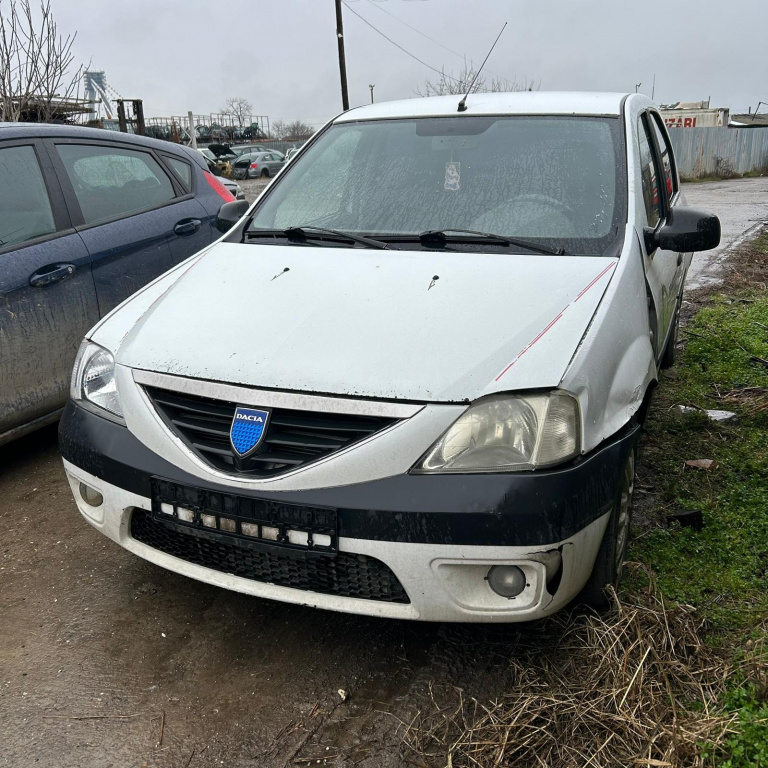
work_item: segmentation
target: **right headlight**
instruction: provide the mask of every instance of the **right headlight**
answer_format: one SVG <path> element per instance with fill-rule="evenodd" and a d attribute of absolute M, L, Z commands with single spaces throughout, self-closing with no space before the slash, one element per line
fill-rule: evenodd
<path fill-rule="evenodd" d="M 120 423 L 124 423 L 122 410 L 116 386 L 114 357 L 109 351 L 91 342 L 84 341 L 78 352 L 73 371 L 70 390 L 71 398 L 90 410 Z"/>
<path fill-rule="evenodd" d="M 412 471 L 418 473 L 465 473 L 518 471 L 553 466 L 576 456 L 580 451 L 580 421 L 578 400 L 564 392 L 554 391 L 549 393 L 513 396 L 496 396 L 487 398 L 471 406 L 444 434 L 415 466 Z"/>

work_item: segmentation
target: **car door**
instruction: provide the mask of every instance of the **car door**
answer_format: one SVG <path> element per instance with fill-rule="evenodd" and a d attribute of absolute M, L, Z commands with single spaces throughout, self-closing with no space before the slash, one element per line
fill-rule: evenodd
<path fill-rule="evenodd" d="M 88 252 L 82 240 L 71 224 L 60 188 L 42 143 L 36 140 L 17 140 L 0 143 L 0 444 L 21 433 L 25 425 L 53 420 L 66 400 L 73 362 L 79 345 L 86 331 L 100 319 Z"/>
<path fill-rule="evenodd" d="M 72 218 L 90 254 L 99 310 L 102 316 L 149 282 L 208 243 L 208 234 L 201 226 L 206 213 L 192 193 L 184 189 L 151 149 L 138 145 L 125 145 L 110 141 L 100 142 L 58 139 L 52 140 L 50 150 Z"/>
<path fill-rule="evenodd" d="M 186 218 L 178 221 L 174 227 L 174 234 L 170 241 L 172 260 L 174 265 L 209 245 L 213 238 L 210 227 L 200 226 L 200 220 L 204 222 L 209 218 L 209 214 L 202 202 L 197 197 L 199 191 L 196 186 L 198 178 L 190 161 L 170 154 L 161 153 L 161 158 L 171 170 L 184 194 L 174 205 L 174 211 L 186 214 Z"/>
<path fill-rule="evenodd" d="M 637 129 L 644 203 L 644 210 L 640 212 L 639 230 L 641 234 L 657 232 L 665 225 L 672 205 L 678 205 L 680 196 L 671 154 L 667 151 L 666 162 L 666 172 L 655 134 L 654 119 L 651 112 L 647 111 L 640 115 Z M 657 359 L 661 356 L 672 323 L 685 269 L 684 259 L 681 254 L 648 245 L 653 238 L 642 236 L 646 280 L 650 294 L 650 315 L 654 349 Z"/>
<path fill-rule="evenodd" d="M 277 155 L 273 154 L 269 154 L 269 167 L 271 175 L 276 175 L 282 168 L 284 164 Z"/>

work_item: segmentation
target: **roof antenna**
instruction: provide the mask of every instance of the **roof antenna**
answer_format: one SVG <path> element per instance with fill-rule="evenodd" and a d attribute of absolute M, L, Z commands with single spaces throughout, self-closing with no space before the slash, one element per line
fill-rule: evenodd
<path fill-rule="evenodd" d="M 458 112 L 464 112 L 467 108 L 466 103 L 467 99 L 481 72 L 507 25 L 507 22 L 505 22 L 495 41 L 477 72 L 470 85 L 467 92 L 458 104 Z"/>

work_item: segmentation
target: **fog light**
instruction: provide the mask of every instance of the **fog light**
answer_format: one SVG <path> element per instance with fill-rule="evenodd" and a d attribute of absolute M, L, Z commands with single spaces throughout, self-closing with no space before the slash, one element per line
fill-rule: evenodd
<path fill-rule="evenodd" d="M 103 495 L 95 489 L 80 481 L 79 488 L 80 494 L 83 500 L 89 505 L 93 507 L 99 507 L 103 502 Z"/>
<path fill-rule="evenodd" d="M 513 598 L 521 594 L 525 588 L 526 584 L 526 577 L 524 573 L 518 566 L 512 565 L 498 565 L 492 567 L 489 571 L 486 578 L 492 590 L 497 594 L 506 598 Z"/>

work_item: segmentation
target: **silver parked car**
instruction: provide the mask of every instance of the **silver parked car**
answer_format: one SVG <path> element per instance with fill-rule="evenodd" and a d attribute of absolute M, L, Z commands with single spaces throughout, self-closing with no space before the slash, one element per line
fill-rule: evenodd
<path fill-rule="evenodd" d="M 229 148 L 232 153 L 239 157 L 246 154 L 251 154 L 259 152 L 269 152 L 276 155 L 280 159 L 284 159 L 285 157 L 284 153 L 269 146 L 262 144 L 245 144 L 234 146 Z"/>
<path fill-rule="evenodd" d="M 278 173 L 285 164 L 285 159 L 279 156 L 274 152 L 258 152 L 242 155 L 233 165 L 233 175 L 235 179 L 241 179 L 272 176 Z"/>

